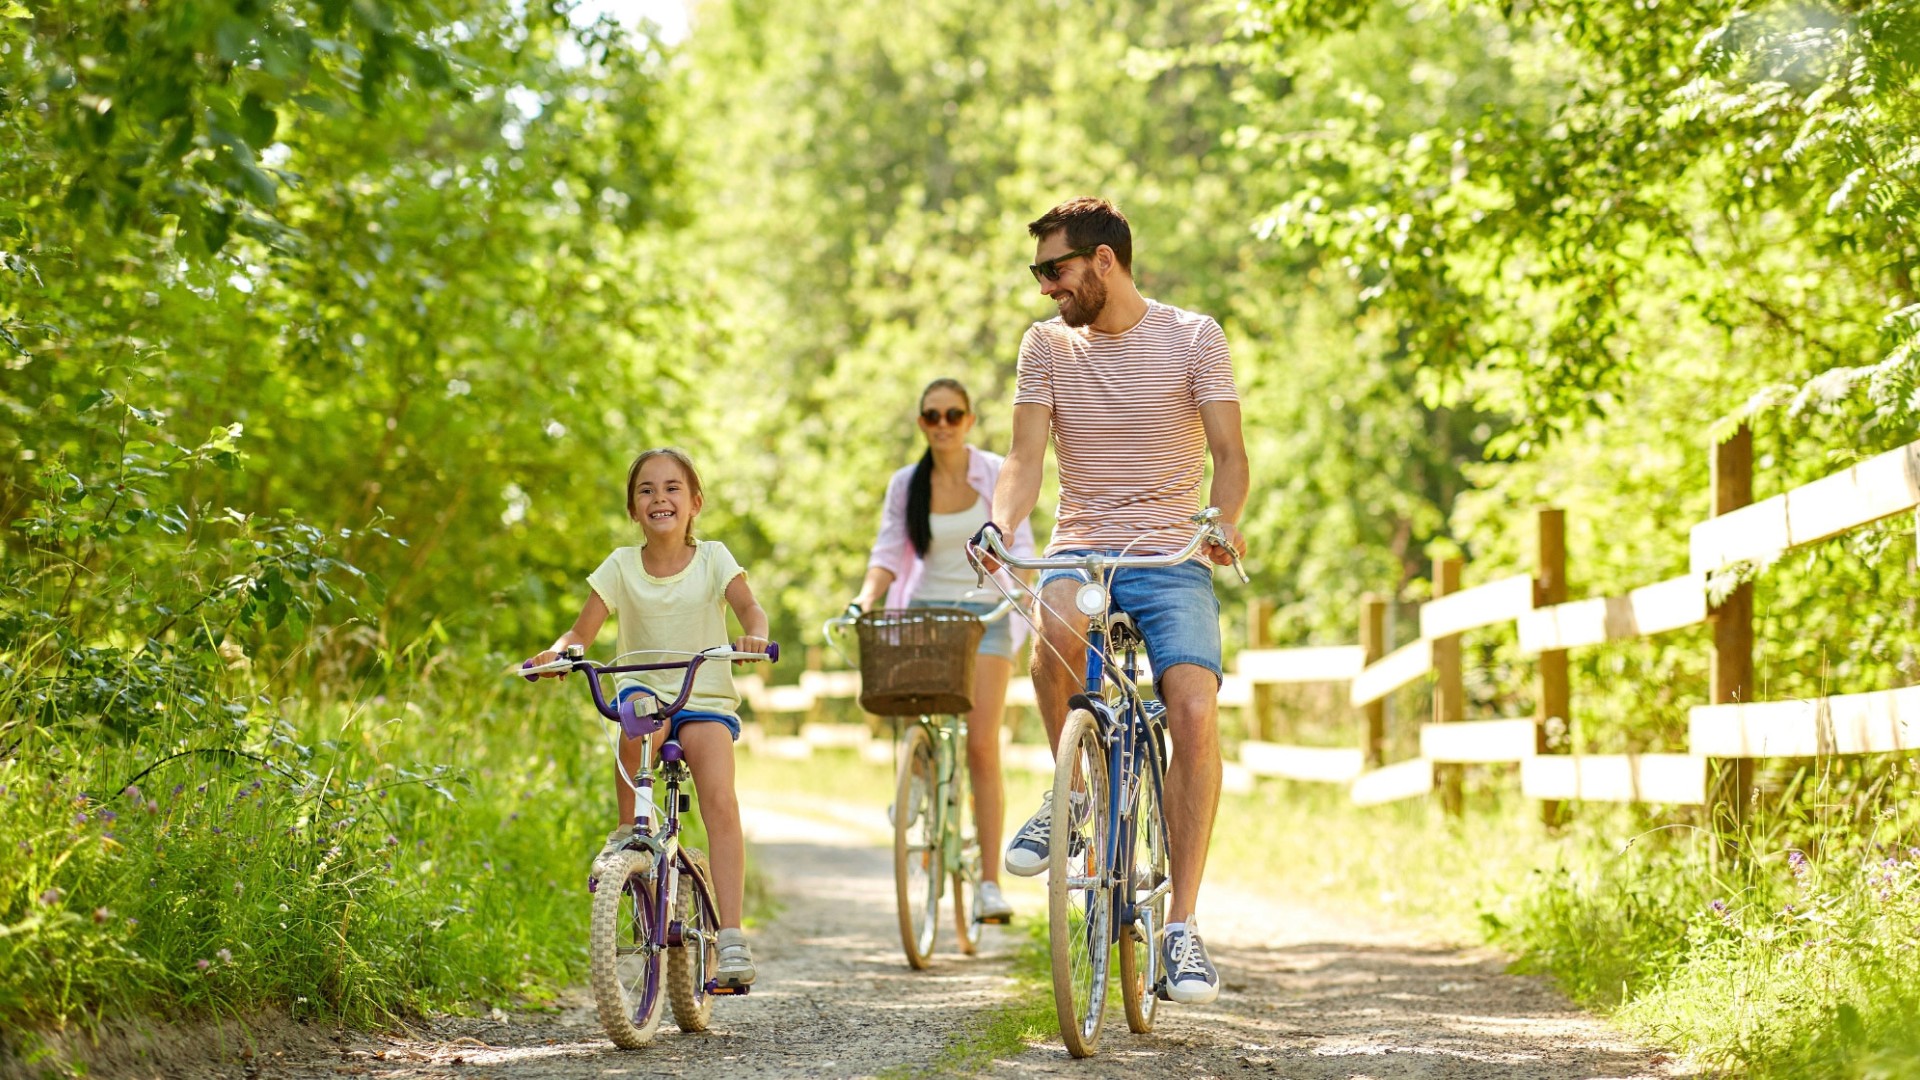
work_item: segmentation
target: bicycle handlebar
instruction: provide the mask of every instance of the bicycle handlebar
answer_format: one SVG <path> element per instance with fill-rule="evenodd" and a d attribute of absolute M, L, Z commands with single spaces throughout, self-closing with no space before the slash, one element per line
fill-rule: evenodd
<path fill-rule="evenodd" d="M 508 674 L 536 682 L 541 675 L 582 671 L 590 676 L 587 682 L 597 710 L 607 719 L 621 724 L 629 738 L 635 738 L 659 727 L 683 710 L 692 692 L 696 674 L 702 664 L 710 660 L 778 662 L 779 644 L 770 641 L 765 652 L 744 652 L 721 646 L 691 654 L 684 660 L 653 664 L 599 665 L 572 651 L 546 664 L 534 665 L 530 660 Z M 686 672 L 680 692 L 672 703 L 661 707 L 648 717 L 641 717 L 630 701 L 609 705 L 600 684 L 601 675 L 668 670 L 683 668 Z"/>
<path fill-rule="evenodd" d="M 1118 555 L 1064 556 L 1023 559 L 1009 553 L 997 528 L 983 530 L 978 544 L 1004 565 L 1020 570 L 1089 569 L 1096 566 L 1101 569 L 1144 568 L 1175 566 L 1192 559 L 1204 544 L 1211 543 L 1226 550 L 1230 554 L 1231 563 L 1243 584 L 1250 580 L 1238 553 L 1227 541 L 1218 524 L 1219 510 L 1209 506 L 1192 519 L 1199 527 L 1189 542 L 1178 552 L 1143 555 Z M 969 545 L 968 559 L 976 570 L 984 573 L 977 548 Z"/>

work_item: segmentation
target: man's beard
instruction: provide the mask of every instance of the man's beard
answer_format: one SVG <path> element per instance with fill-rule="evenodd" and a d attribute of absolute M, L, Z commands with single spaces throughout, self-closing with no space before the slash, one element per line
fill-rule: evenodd
<path fill-rule="evenodd" d="M 1066 325 L 1076 327 L 1087 326 L 1094 322 L 1102 313 L 1108 298 L 1108 292 L 1104 282 L 1089 276 L 1085 283 L 1072 293 L 1068 302 L 1060 306 L 1060 314 Z"/>

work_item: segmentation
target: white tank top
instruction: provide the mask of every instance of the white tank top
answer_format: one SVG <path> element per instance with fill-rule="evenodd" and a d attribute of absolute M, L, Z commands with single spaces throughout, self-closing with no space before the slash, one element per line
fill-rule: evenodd
<path fill-rule="evenodd" d="M 920 580 L 911 599 L 918 601 L 958 601 L 969 591 L 979 588 L 976 571 L 968 564 L 965 552 L 966 543 L 987 519 L 988 509 L 986 498 L 979 498 L 974 507 L 955 513 L 929 513 L 931 537 Z"/>

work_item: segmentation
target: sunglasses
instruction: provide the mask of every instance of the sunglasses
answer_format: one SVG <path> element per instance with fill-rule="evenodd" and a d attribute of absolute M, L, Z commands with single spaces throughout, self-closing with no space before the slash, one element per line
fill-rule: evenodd
<path fill-rule="evenodd" d="M 1030 264 L 1028 268 L 1036 280 L 1058 281 L 1061 272 L 1060 264 L 1073 259 L 1090 255 L 1098 250 L 1099 244 L 1074 249 L 1066 253 L 1038 263 Z"/>
<path fill-rule="evenodd" d="M 950 426 L 957 426 L 968 414 L 968 410 L 958 407 L 951 407 L 943 411 L 936 409 L 926 409 L 921 412 L 921 420 L 929 427 L 940 426 L 944 417 L 944 422 Z"/>

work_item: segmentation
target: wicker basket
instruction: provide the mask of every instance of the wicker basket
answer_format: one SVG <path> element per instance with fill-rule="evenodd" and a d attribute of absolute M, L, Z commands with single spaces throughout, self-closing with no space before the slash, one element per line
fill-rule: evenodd
<path fill-rule="evenodd" d="M 861 684 L 860 705 L 868 712 L 884 716 L 914 716 L 928 714 L 965 713 L 971 709 L 974 659 L 984 628 L 977 616 L 963 609 L 930 607 L 886 610 L 861 617 L 857 624 L 860 654 Z"/>

